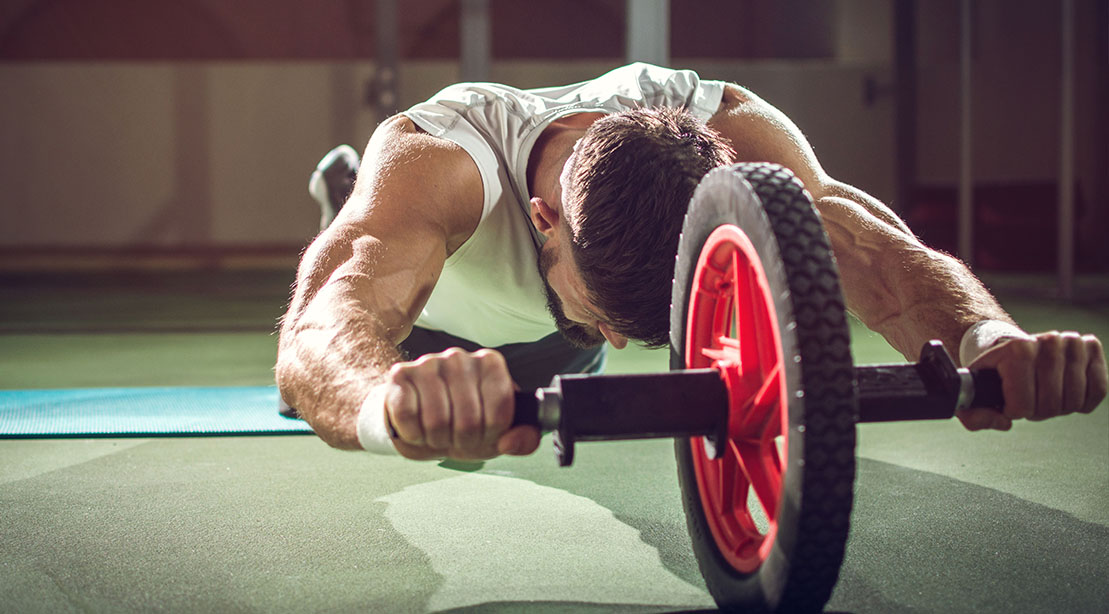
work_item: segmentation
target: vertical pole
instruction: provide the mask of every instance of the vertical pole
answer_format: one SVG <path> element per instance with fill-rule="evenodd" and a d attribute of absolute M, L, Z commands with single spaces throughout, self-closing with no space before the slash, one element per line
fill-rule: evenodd
<path fill-rule="evenodd" d="M 915 0 L 896 0 L 894 18 L 895 125 L 896 169 L 896 198 L 893 208 L 903 215 L 909 214 L 912 203 L 912 194 L 916 181 L 916 123 L 917 119 L 916 90 Z"/>
<path fill-rule="evenodd" d="M 960 67 L 960 168 L 958 206 L 958 254 L 969 265 L 973 265 L 974 258 L 973 237 L 974 231 L 973 176 L 972 69 L 972 0 L 962 0 L 961 6 Z"/>
<path fill-rule="evenodd" d="M 375 70 L 370 88 L 370 102 L 375 108 L 379 121 L 394 114 L 397 110 L 399 101 L 398 88 L 398 39 L 397 0 L 375 0 L 375 37 L 376 41 L 375 58 Z"/>
<path fill-rule="evenodd" d="M 189 246 L 210 244 L 214 239 L 215 210 L 212 189 L 214 182 L 212 161 L 213 155 L 212 140 L 207 126 L 211 126 L 209 73 L 205 65 L 198 62 L 186 62 L 175 66 L 172 72 L 172 116 L 174 167 L 174 192 L 156 218 L 173 220 L 177 223 L 167 230 L 154 225 L 154 229 L 177 231 L 177 243 Z M 138 242 L 150 242 L 167 238 L 160 236 L 142 236 Z"/>
<path fill-rule="evenodd" d="M 669 50 L 669 0 L 626 0 L 626 58 L 628 62 L 642 61 L 666 67 L 670 63 Z"/>
<path fill-rule="evenodd" d="M 1096 262 L 1101 264 L 1103 271 L 1109 263 L 1109 246 L 1098 241 L 1099 229 L 1109 228 L 1109 113 L 1094 113 L 1091 124 L 1092 128 L 1093 152 L 1088 174 L 1082 179 L 1090 188 L 1083 193 L 1089 197 L 1090 208 L 1081 223 L 1077 241 L 1079 247 L 1090 247 Z M 1109 109 L 1109 2 L 1104 1 L 1096 3 L 1094 44 L 1095 54 L 1093 59 L 1094 99 L 1094 108 Z M 1085 228 L 1088 220 L 1090 228 Z"/>
<path fill-rule="evenodd" d="M 492 51 L 491 50 L 491 21 L 489 9 L 489 0 L 461 0 L 460 71 L 461 81 L 489 81 Z"/>
<path fill-rule="evenodd" d="M 1063 0 L 1061 15 L 1062 20 L 1061 113 L 1061 130 L 1059 187 L 1058 248 L 1058 274 L 1059 294 L 1063 299 L 1073 298 L 1074 288 L 1074 124 L 1075 57 L 1074 4 L 1073 0 Z"/>

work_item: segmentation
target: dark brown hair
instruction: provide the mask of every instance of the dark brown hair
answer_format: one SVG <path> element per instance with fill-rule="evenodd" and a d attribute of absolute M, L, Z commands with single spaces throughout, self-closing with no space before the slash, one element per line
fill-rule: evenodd
<path fill-rule="evenodd" d="M 651 347 L 662 347 L 668 344 L 670 299 L 675 255 L 682 221 L 695 188 L 703 176 L 714 167 L 731 162 L 735 155 L 727 140 L 682 108 L 642 108 L 607 116 L 594 122 L 577 146 L 568 193 L 563 200 L 573 212 L 571 227 L 571 251 L 591 299 L 614 331 Z"/>

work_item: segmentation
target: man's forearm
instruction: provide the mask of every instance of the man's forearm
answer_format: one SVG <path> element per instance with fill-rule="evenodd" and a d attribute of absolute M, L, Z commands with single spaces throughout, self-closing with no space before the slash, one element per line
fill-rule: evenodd
<path fill-rule="evenodd" d="M 871 322 L 863 322 L 884 336 L 890 344 L 910 360 L 917 360 L 922 345 L 930 339 L 940 339 L 957 362 L 960 343 L 965 332 L 974 324 L 983 320 L 997 320 L 1014 323 L 978 279 L 958 259 L 936 252 L 930 252 L 909 258 L 915 265 L 890 274 L 897 278 L 895 282 L 899 308 Z"/>
<path fill-rule="evenodd" d="M 381 381 L 390 366 L 401 359 L 400 354 L 381 327 L 375 325 L 376 320 L 354 301 L 327 295 L 341 290 L 327 287 L 297 319 L 283 322 L 276 371 L 277 383 L 283 398 L 300 413 L 320 437 L 330 445 L 343 449 L 360 449 L 357 434 L 357 417 L 360 406 L 372 387 Z"/>
<path fill-rule="evenodd" d="M 870 328 L 883 335 L 890 344 L 909 360 L 916 360 L 923 344 L 930 339 L 940 339 L 952 354 L 957 354 L 962 335 L 973 323 L 988 319 L 1013 322 L 980 281 L 959 260 L 926 247 L 904 230 L 872 215 L 859 203 L 836 197 L 825 197 L 818 202 L 838 263 L 848 309 Z"/>

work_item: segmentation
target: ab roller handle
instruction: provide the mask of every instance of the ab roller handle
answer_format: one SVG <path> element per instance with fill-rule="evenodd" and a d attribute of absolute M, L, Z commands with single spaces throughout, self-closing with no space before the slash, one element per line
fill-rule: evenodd
<path fill-rule="evenodd" d="M 918 364 L 879 365 L 856 367 L 859 396 L 859 422 L 877 422 L 952 418 L 957 411 L 973 407 L 1001 409 L 1004 405 L 1000 377 L 995 369 L 970 370 L 957 368 L 941 342 L 933 340 L 924 345 Z"/>
<path fill-rule="evenodd" d="M 592 441 L 707 436 L 722 440 L 726 434 L 728 411 L 728 392 L 717 370 L 706 368 L 650 374 L 622 375 L 562 375 L 554 377 L 550 386 L 530 392 L 517 392 L 513 425 L 532 425 L 545 432 L 553 432 L 556 455 L 561 466 L 572 464 L 575 441 Z"/>
<path fill-rule="evenodd" d="M 513 426 L 530 425 L 554 434 L 555 449 L 559 464 L 568 467 L 573 461 L 575 441 L 589 441 L 706 436 L 715 441 L 726 441 L 731 399 L 726 383 L 717 369 L 708 368 L 635 375 L 557 375 L 548 388 L 517 392 Z M 940 341 L 930 341 L 923 349 L 917 364 L 879 365 L 855 367 L 859 402 L 857 422 L 877 422 L 952 418 L 957 410 L 973 407 L 1002 408 L 1001 381 L 995 369 L 972 371 L 957 368 Z"/>

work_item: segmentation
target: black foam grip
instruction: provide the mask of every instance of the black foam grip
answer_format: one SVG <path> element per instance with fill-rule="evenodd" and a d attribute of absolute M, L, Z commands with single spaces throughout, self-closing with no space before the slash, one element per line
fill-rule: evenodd
<path fill-rule="evenodd" d="M 972 372 L 975 386 L 975 394 L 971 406 L 977 408 L 993 408 L 1000 409 L 1004 407 L 1004 400 L 1000 376 L 996 369 L 982 369 Z"/>
<path fill-rule="evenodd" d="M 512 423 L 513 427 L 522 425 L 539 427 L 538 402 L 534 389 L 530 391 L 517 391 L 515 394 L 515 411 Z"/>

